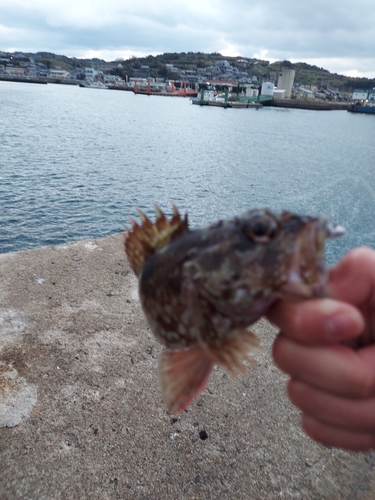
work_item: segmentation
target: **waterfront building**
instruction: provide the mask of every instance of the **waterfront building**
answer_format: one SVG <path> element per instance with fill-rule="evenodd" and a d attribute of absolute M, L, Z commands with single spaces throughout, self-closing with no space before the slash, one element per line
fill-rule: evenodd
<path fill-rule="evenodd" d="M 68 71 L 60 69 L 57 69 L 51 68 L 48 75 L 51 78 L 67 79 L 70 75 L 70 73 Z"/>
<path fill-rule="evenodd" d="M 14 67 L 8 64 L 5 70 L 5 74 L 11 76 L 16 76 L 21 77 L 25 76 L 25 72 L 26 72 L 25 68 L 21 67 Z"/>
<path fill-rule="evenodd" d="M 294 82 L 295 74 L 295 70 L 293 69 L 286 68 L 282 68 L 282 71 L 278 79 L 277 87 L 279 90 L 284 89 L 285 91 L 285 96 L 286 98 L 290 98 L 292 93 L 292 90 Z"/>
<path fill-rule="evenodd" d="M 94 68 L 90 67 L 85 67 L 84 71 L 85 79 L 86 80 L 93 80 L 95 77 L 97 73 L 97 72 Z"/>

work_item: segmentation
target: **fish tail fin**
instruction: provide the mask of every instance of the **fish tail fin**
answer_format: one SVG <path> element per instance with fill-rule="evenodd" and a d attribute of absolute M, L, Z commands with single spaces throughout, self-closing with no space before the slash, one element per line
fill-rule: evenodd
<path fill-rule="evenodd" d="M 221 340 L 220 344 L 214 347 L 210 346 L 210 350 L 214 357 L 216 362 L 228 370 L 231 374 L 235 375 L 237 371 L 244 372 L 245 369 L 243 363 L 244 361 L 248 361 L 255 366 L 256 362 L 251 356 L 251 354 L 260 349 L 260 343 L 258 338 L 254 333 L 247 329 L 242 329 L 231 332 L 231 337 L 226 337 Z"/>
<path fill-rule="evenodd" d="M 214 362 L 204 351 L 203 347 L 197 346 L 186 350 L 176 351 L 166 351 L 162 353 L 159 363 L 159 377 L 163 398 L 167 406 L 168 412 L 172 414 L 181 412 L 188 407 L 192 400 L 202 392 L 205 387 L 214 364 Z"/>
<path fill-rule="evenodd" d="M 129 217 L 132 226 L 132 230 L 125 231 L 125 250 L 131 266 L 136 275 L 139 275 L 147 259 L 156 251 L 165 246 L 177 235 L 188 230 L 188 226 L 187 215 L 182 219 L 174 204 L 172 217 L 169 221 L 156 204 L 154 205 L 156 216 L 156 220 L 154 224 L 150 220 L 141 210 L 137 209 L 141 219 L 141 226 L 131 217 Z"/>

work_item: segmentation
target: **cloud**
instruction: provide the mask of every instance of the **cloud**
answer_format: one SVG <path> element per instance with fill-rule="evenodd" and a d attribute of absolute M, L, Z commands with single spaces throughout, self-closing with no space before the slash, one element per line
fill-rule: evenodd
<path fill-rule="evenodd" d="M 372 0 L 358 0 L 354 5 L 346 0 L 316 0 L 312 2 L 268 0 L 234 0 L 230 2 L 222 0 L 192 0 L 183 3 L 176 0 L 130 0 L 66 0 L 62 2 L 55 0 L 0 0 L 0 50 L 8 50 L 37 51 L 42 50 L 77 56 L 83 56 L 93 51 L 100 57 L 113 60 L 118 53 L 144 55 L 166 52 L 199 51 L 251 57 L 265 57 L 269 60 L 316 61 L 316 65 L 332 71 L 357 74 L 375 76 L 375 57 L 373 51 L 375 44 L 375 5 Z"/>

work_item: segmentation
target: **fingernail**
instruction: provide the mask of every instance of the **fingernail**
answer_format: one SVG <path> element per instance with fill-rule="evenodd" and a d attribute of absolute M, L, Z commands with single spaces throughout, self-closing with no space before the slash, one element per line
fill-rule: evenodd
<path fill-rule="evenodd" d="M 327 336 L 328 339 L 333 340 L 340 340 L 340 336 L 341 332 L 339 322 L 336 321 L 336 318 L 330 318 L 326 321 L 325 325 L 325 329 Z"/>
<path fill-rule="evenodd" d="M 326 334 L 328 339 L 334 341 L 339 341 L 344 340 L 358 336 L 360 332 L 358 321 L 350 315 L 341 313 L 343 314 L 337 314 L 328 318 L 325 323 L 325 328 Z"/>

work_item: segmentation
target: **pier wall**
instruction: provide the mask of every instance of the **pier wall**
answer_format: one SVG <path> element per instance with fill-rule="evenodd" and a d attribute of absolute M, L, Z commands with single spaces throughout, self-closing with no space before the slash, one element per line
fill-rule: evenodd
<path fill-rule="evenodd" d="M 0 496 L 3 500 L 23 499 L 47 500 L 60 499 L 235 499 L 309 498 L 330 499 L 347 499 L 368 462 L 369 454 L 351 454 L 317 445 L 305 436 L 299 425 L 299 413 L 288 401 L 285 391 L 286 378 L 273 364 L 270 353 L 276 330 L 264 319 L 254 327 L 262 342 L 264 352 L 257 357 L 257 367 L 247 366 L 246 373 L 235 380 L 220 368 L 215 369 L 203 394 L 182 415 L 167 415 L 158 385 L 157 362 L 161 347 L 151 333 L 140 308 L 137 291 L 137 281 L 130 269 L 123 250 L 123 235 L 118 234 L 102 239 L 94 239 L 57 246 L 0 255 Z M 374 498 L 375 473 L 372 469 L 360 480 L 362 500 Z"/>
<path fill-rule="evenodd" d="M 348 103 L 339 102 L 321 101 L 313 99 L 275 99 L 271 101 L 266 101 L 262 103 L 264 106 L 268 106 L 286 108 L 290 108 L 312 110 L 347 110 L 348 106 Z"/>

